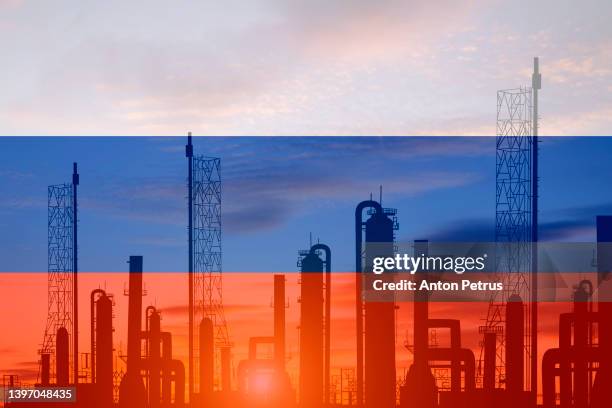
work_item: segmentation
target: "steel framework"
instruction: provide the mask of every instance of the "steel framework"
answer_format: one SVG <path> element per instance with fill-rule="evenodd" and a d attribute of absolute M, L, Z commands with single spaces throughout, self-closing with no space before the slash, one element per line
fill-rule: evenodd
<path fill-rule="evenodd" d="M 485 325 L 479 328 L 481 333 L 493 332 L 503 334 L 505 322 L 505 306 L 510 295 L 517 294 L 525 301 L 525 389 L 532 389 L 532 383 L 530 366 L 533 343 L 531 329 L 533 308 L 532 297 L 532 243 L 533 239 L 532 218 L 533 196 L 532 192 L 533 166 L 533 148 L 534 142 L 532 129 L 533 121 L 532 88 L 519 88 L 498 91 L 497 96 L 496 181 L 496 219 L 495 230 L 496 252 L 496 272 L 498 281 L 503 283 L 504 290 L 497 293 L 491 298 Z M 496 387 L 503 387 L 505 382 L 505 336 L 498 334 L 496 352 Z M 484 350 L 481 348 L 480 366 L 482 366 Z"/>
<path fill-rule="evenodd" d="M 73 223 L 74 219 L 73 212 L 73 186 L 69 184 L 48 186 L 48 313 L 44 336 L 40 353 L 50 354 L 51 358 L 51 380 L 55 379 L 55 339 L 57 331 L 61 326 L 68 330 L 69 336 L 73 336 L 73 276 L 74 258 Z"/>
<path fill-rule="evenodd" d="M 223 307 L 222 286 L 222 272 L 221 187 L 220 159 L 201 156 L 194 156 L 192 169 L 193 229 L 193 281 L 194 321 L 199 323 L 204 316 L 210 318 L 214 324 L 216 372 L 217 386 L 220 387 L 220 349 L 231 347 L 229 335 Z M 198 373 L 199 359 L 198 341 L 194 341 L 194 354 L 195 373 Z M 194 337 L 198 336 L 198 331 L 194 329 Z"/>

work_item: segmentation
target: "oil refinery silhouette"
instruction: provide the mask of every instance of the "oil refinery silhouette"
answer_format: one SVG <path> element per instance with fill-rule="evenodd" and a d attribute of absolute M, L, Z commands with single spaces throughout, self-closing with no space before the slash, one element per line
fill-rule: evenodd
<path fill-rule="evenodd" d="M 153 306 L 143 307 L 144 256 L 129 256 L 127 355 L 120 355 L 114 335 L 113 296 L 100 288 L 90 292 L 89 360 L 84 368 L 78 344 L 78 309 L 77 219 L 79 174 L 74 163 L 72 183 L 49 187 L 49 314 L 40 355 L 37 387 L 75 387 L 77 402 L 10 402 L 6 407 L 151 407 L 293 407 L 314 408 L 352 406 L 372 408 L 533 407 L 601 408 L 610 406 L 608 395 L 612 380 L 612 303 L 593 299 L 594 288 L 605 290 L 612 266 L 612 255 L 604 244 L 612 241 L 612 216 L 602 214 L 594 220 L 597 230 L 597 282 L 582 280 L 574 288 L 572 309 L 559 315 L 558 347 L 545 351 L 540 362 L 537 351 L 538 300 L 537 275 L 538 183 L 537 94 L 541 82 L 536 58 L 531 87 L 498 92 L 496 241 L 517 244 L 525 251 L 504 255 L 517 258 L 499 265 L 510 291 L 491 301 L 485 324 L 477 329 L 483 343 L 464 345 L 460 319 L 430 317 L 430 294 L 420 290 L 413 299 L 412 364 L 404 376 L 397 373 L 396 338 L 397 305 L 391 294 L 375 300 L 364 298 L 363 290 L 374 276 L 369 266 L 374 257 L 394 255 L 399 212 L 371 199 L 355 205 L 355 332 L 351 336 L 356 352 L 355 366 L 332 376 L 332 247 L 318 242 L 299 252 L 300 293 L 299 380 L 292 381 L 286 366 L 286 276 L 281 274 L 270 275 L 273 295 L 273 334 L 264 333 L 248 338 L 248 358 L 234 364 L 231 351 L 233 344 L 223 310 L 221 258 L 221 183 L 219 159 L 195 155 L 191 134 L 186 145 L 188 179 L 187 188 L 189 313 L 188 362 L 173 358 L 173 335 L 161 326 L 162 311 Z M 431 344 L 430 331 L 448 331 L 450 342 L 445 346 Z M 427 254 L 431 244 L 426 240 L 416 240 L 413 245 L 415 254 Z M 18 376 L 5 376 L 4 389 L 19 385 Z M 441 384 L 439 372 L 449 372 L 448 387 Z M 125 361 L 125 371 L 117 370 L 117 357 Z M 262 347 L 272 347 L 272 358 L 261 352 Z M 436 273 L 427 271 L 417 279 L 425 279 Z M 480 358 L 473 352 L 480 346 Z"/>

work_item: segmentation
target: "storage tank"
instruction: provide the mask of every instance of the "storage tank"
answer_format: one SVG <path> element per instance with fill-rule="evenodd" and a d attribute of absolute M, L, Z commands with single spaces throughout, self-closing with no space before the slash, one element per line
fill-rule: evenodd
<path fill-rule="evenodd" d="M 67 386 L 69 383 L 69 335 L 67 329 L 64 327 L 60 327 L 57 332 L 56 339 L 56 377 L 58 386 Z"/>
<path fill-rule="evenodd" d="M 364 302 L 365 320 L 364 369 L 365 379 L 360 378 L 360 339 L 363 334 L 360 329 L 362 288 L 368 291 L 371 287 L 371 282 L 375 277 L 379 279 L 392 280 L 391 272 L 381 277 L 372 274 L 373 257 L 394 257 L 394 232 L 396 225 L 394 218 L 395 210 L 385 209 L 376 201 L 369 200 L 359 204 L 356 209 L 356 233 L 357 285 L 358 367 L 357 402 L 360 406 L 362 402 L 361 391 L 363 386 L 360 381 L 365 381 L 365 407 L 395 408 L 396 404 L 395 336 L 395 306 L 393 295 L 385 294 L 375 299 L 368 299 Z M 363 212 L 365 208 L 370 208 L 369 217 L 365 223 L 362 222 Z M 363 229 L 365 229 L 365 248 L 362 247 L 362 239 Z M 365 252 L 365 268 L 362 268 L 362 251 Z"/>
<path fill-rule="evenodd" d="M 100 406 L 111 406 L 113 402 L 113 363 L 112 308 L 112 301 L 105 293 L 96 300 L 96 326 L 95 335 L 96 339 L 95 356 L 95 371 L 96 392 L 101 403 Z"/>
<path fill-rule="evenodd" d="M 300 304 L 300 406 L 312 408 L 321 407 L 323 399 L 323 355 L 324 351 L 323 324 L 323 308 L 324 304 L 323 287 L 323 281 L 324 263 L 316 251 L 308 251 L 301 261 L 300 279 L 301 279 Z"/>

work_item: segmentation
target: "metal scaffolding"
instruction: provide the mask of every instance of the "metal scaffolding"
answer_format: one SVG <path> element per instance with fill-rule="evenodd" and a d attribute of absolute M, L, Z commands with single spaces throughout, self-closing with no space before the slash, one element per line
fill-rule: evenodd
<path fill-rule="evenodd" d="M 68 330 L 69 336 L 73 336 L 73 270 L 74 264 L 73 217 L 73 186 L 69 184 L 48 186 L 48 311 L 42 347 L 39 353 L 51 355 L 50 376 L 52 384 L 55 377 L 55 343 L 57 330 L 62 326 Z"/>
<path fill-rule="evenodd" d="M 495 230 L 496 252 L 496 279 L 503 284 L 504 290 L 492 295 L 487 315 L 486 324 L 479 329 L 480 334 L 491 333 L 502 334 L 505 326 L 505 308 L 509 297 L 517 293 L 525 303 L 525 389 L 529 391 L 538 379 L 531 377 L 533 338 L 531 329 L 534 306 L 532 299 L 532 243 L 534 239 L 532 226 L 533 194 L 533 120 L 532 87 L 497 91 L 496 183 L 496 217 Z M 504 388 L 505 384 L 505 335 L 498 335 L 496 351 L 496 387 Z M 481 349 L 480 367 L 482 365 L 484 350 Z M 479 368 L 480 380 L 483 373 Z"/>
<path fill-rule="evenodd" d="M 194 303 L 193 320 L 197 325 L 205 317 L 211 318 L 214 326 L 215 346 L 215 369 L 218 389 L 221 385 L 221 349 L 231 347 L 229 335 L 223 307 L 222 284 L 221 180 L 220 169 L 220 159 L 200 156 L 193 156 L 192 171 L 192 196 L 193 204 L 192 208 L 193 242 L 193 295 Z M 198 331 L 194 330 L 194 372 L 199 373 Z"/>

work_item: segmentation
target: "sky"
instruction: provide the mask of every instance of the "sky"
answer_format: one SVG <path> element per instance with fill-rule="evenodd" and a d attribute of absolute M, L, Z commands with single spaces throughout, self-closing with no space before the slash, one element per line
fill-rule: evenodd
<path fill-rule="evenodd" d="M 383 185 L 383 206 L 398 208 L 399 229 L 395 235 L 399 244 L 425 238 L 435 241 L 493 241 L 495 205 L 495 139 L 487 137 L 393 138 L 376 137 L 338 138 L 198 138 L 194 140 L 196 154 L 221 157 L 223 185 L 224 302 L 233 342 L 235 363 L 246 357 L 249 336 L 271 334 L 272 272 L 287 274 L 288 369 L 295 381 L 298 361 L 299 291 L 297 251 L 308 247 L 310 235 L 333 248 L 333 271 L 351 271 L 354 267 L 354 208 L 359 201 L 378 196 L 379 186 Z M 0 308 L 11 312 L 2 314 L 2 325 L 13 329 L 0 339 L 0 372 L 21 374 L 23 381 L 34 381 L 37 373 L 37 354 L 46 316 L 47 186 L 70 181 L 73 161 L 79 162 L 80 181 L 79 250 L 82 295 L 102 286 L 115 295 L 115 345 L 124 350 L 127 299 L 124 295 L 128 255 L 143 254 L 147 295 L 143 305 L 154 304 L 162 310 L 163 326 L 174 333 L 178 356 L 186 357 L 186 276 L 178 272 L 186 271 L 186 181 L 185 138 L 1 138 L 0 148 Z M 540 232 L 543 240 L 557 242 L 591 242 L 595 241 L 594 216 L 612 213 L 612 196 L 606 187 L 611 179 L 612 139 L 599 137 L 545 138 L 540 142 Z M 354 333 L 354 283 L 351 274 L 333 274 L 333 368 L 352 366 L 354 358 L 352 338 L 341 333 Z M 433 316 L 461 318 L 464 342 L 479 355 L 477 328 L 486 314 L 487 302 L 454 304 L 440 301 L 431 307 Z M 398 374 L 407 368 L 412 358 L 402 340 L 412 338 L 411 304 L 401 304 L 398 314 Z M 554 345 L 558 312 L 570 310 L 566 303 L 542 304 L 542 350 Z M 88 296 L 81 295 L 81 310 L 88 310 Z M 83 328 L 82 349 L 87 350 L 87 332 Z M 87 327 L 88 319 L 86 312 L 80 317 L 82 327 Z"/>
<path fill-rule="evenodd" d="M 0 72 L 0 135 L 139 135 L 143 138 L 0 138 L 0 309 L 29 312 L 4 314 L 1 323 L 17 334 L 0 338 L 0 372 L 19 372 L 30 380 L 37 370 L 36 353 L 46 313 L 46 186 L 70 181 L 72 161 L 80 162 L 80 266 L 89 273 L 82 280 L 82 292 L 101 286 L 116 294 L 116 341 L 125 340 L 125 274 L 109 273 L 126 271 L 128 255 L 143 254 L 147 273 L 146 280 L 150 294 L 146 301 L 163 308 L 164 324 L 177 337 L 177 356 L 185 355 L 185 282 L 174 272 L 186 270 L 185 162 L 183 138 L 153 137 L 186 134 L 227 136 L 314 135 L 494 135 L 497 90 L 530 85 L 533 56 L 539 56 L 543 82 L 540 98 L 540 132 L 544 135 L 609 135 L 612 122 L 612 34 L 610 1 L 392 0 L 284 1 L 280 0 L 169 2 L 158 1 L 46 1 L 0 0 L 0 47 L 3 57 Z M 196 152 L 222 158 L 224 271 L 296 272 L 297 250 L 308 247 L 309 235 L 332 246 L 336 271 L 350 271 L 353 267 L 352 216 L 356 203 L 383 189 L 383 205 L 398 208 L 400 243 L 415 239 L 489 241 L 493 239 L 495 192 L 495 146 L 492 138 L 368 138 L 290 139 L 196 138 Z M 594 215 L 612 213 L 610 190 L 611 139 L 543 138 L 541 145 L 540 238 L 552 241 L 594 241 Z M 270 322 L 271 277 L 267 274 L 232 274 L 226 278 L 226 304 L 237 360 L 245 356 L 246 337 Z M 352 331 L 351 284 L 335 274 L 334 328 Z M 288 275 L 288 327 L 299 325 L 297 275 Z M 462 328 L 478 327 L 487 305 L 461 304 Z M 543 306 L 542 334 L 553 345 L 556 315 L 565 305 Z M 334 367 L 352 365 L 350 342 L 334 337 Z M 400 337 L 410 334 L 409 305 L 401 307 Z M 437 303 L 432 310 L 441 316 L 456 315 L 457 305 Z M 288 343 L 295 371 L 298 331 L 290 329 Z M 398 343 L 399 369 L 405 368 L 412 356 Z M 464 331 L 465 344 L 476 349 L 479 340 L 474 331 Z M 245 298 L 244 284 L 252 290 Z"/>
<path fill-rule="evenodd" d="M 388 0 L 290 1 L 278 0 L 181 2 L 173 5 L 163 1 L 54 1 L 0 0 L 0 48 L 4 56 L 0 78 L 0 134 L 12 135 L 176 135 L 190 130 L 201 135 L 366 135 L 493 134 L 495 127 L 495 91 L 529 85 L 533 56 L 540 56 L 543 85 L 540 97 L 541 133 L 549 135 L 609 134 L 612 114 L 612 34 L 609 22 L 612 4 L 604 0 L 558 0 L 530 1 L 474 0 L 410 1 Z"/>
<path fill-rule="evenodd" d="M 495 140 L 487 137 L 441 138 L 241 138 L 195 138 L 196 153 L 221 157 L 223 185 L 223 225 L 224 271 L 294 271 L 297 250 L 308 247 L 310 238 L 331 244 L 336 253 L 336 270 L 352 271 L 352 242 L 346 235 L 352 228 L 354 206 L 372 194 L 377 199 L 382 185 L 384 205 L 397 208 L 400 226 L 397 236 L 398 242 L 410 242 L 415 239 L 474 241 L 494 241 L 495 175 Z M 81 181 L 79 188 L 81 269 L 85 271 L 124 271 L 127 256 L 137 254 L 145 256 L 146 269 L 152 271 L 186 271 L 186 161 L 184 155 L 185 138 L 6 138 L 0 139 L 0 191 L 3 198 L 0 202 L 0 254 L 2 271 L 46 271 L 47 185 L 71 182 L 72 161 L 78 161 Z M 612 157 L 612 138 L 544 138 L 541 143 L 541 235 L 544 240 L 582 242 L 594 242 L 594 215 L 612 212 L 612 198 L 604 187 L 610 178 L 609 163 Z"/>

